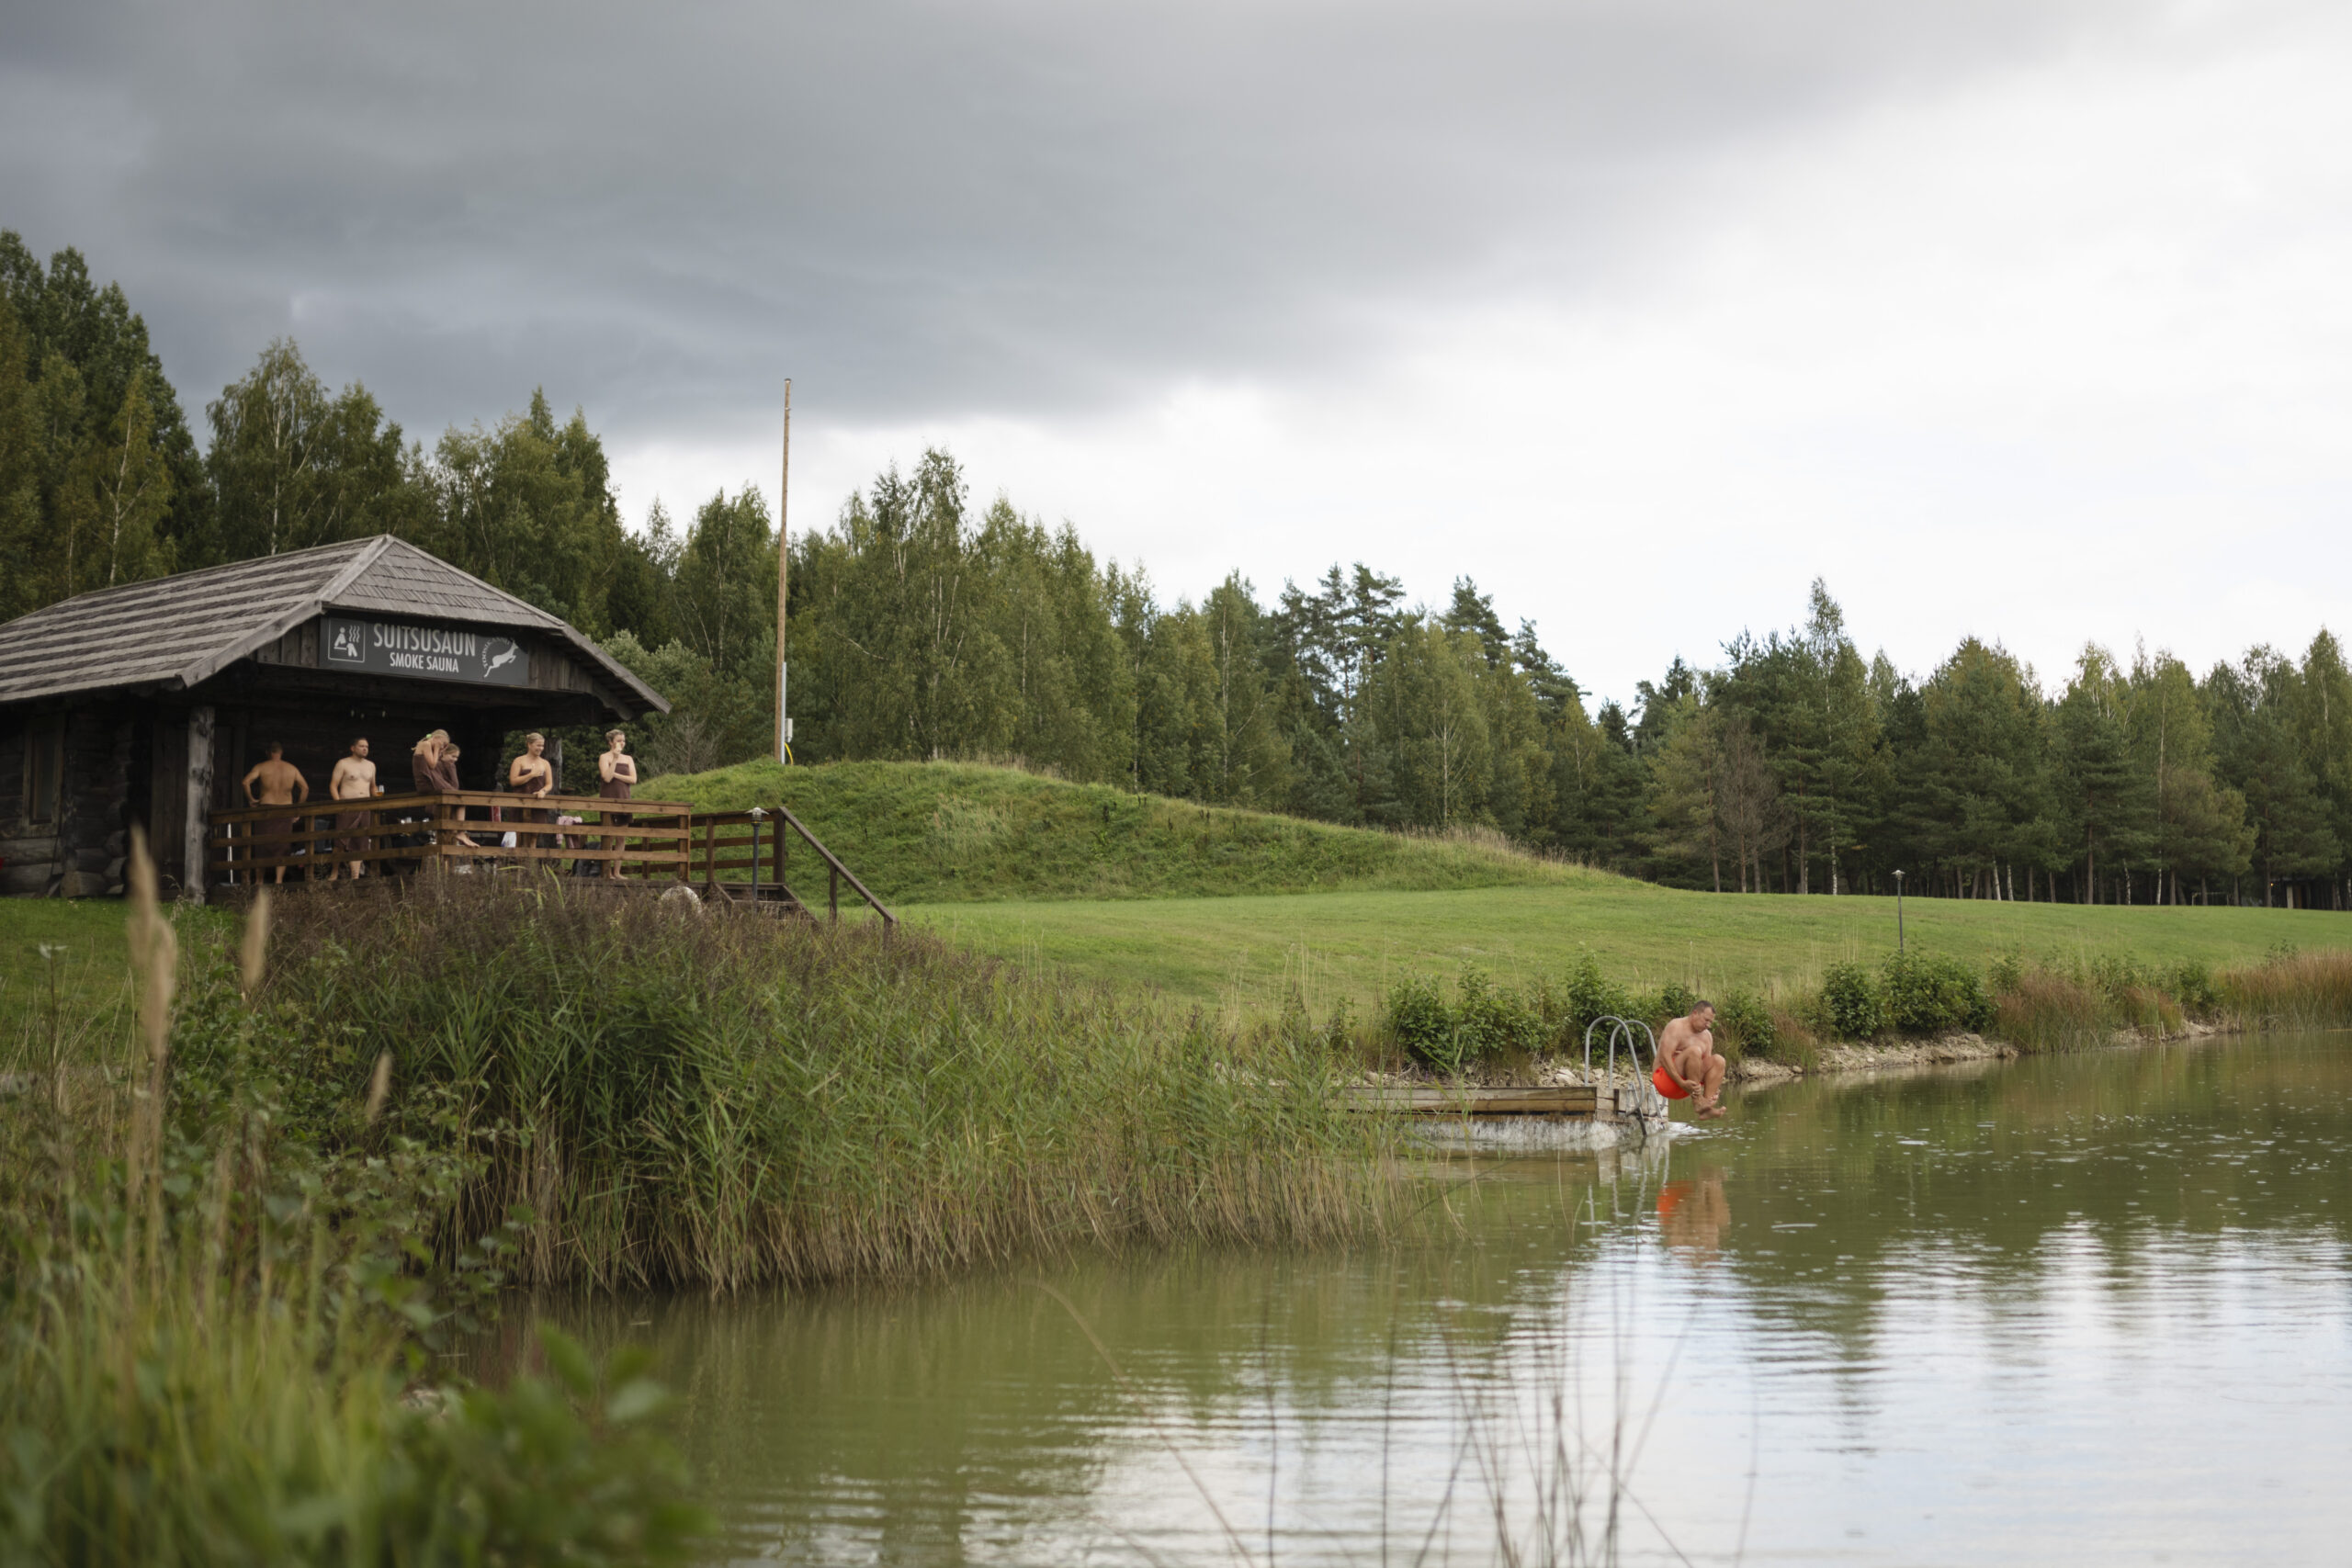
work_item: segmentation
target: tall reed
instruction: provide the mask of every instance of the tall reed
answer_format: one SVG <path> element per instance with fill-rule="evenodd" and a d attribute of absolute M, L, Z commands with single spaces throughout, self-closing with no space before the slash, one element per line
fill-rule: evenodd
<path fill-rule="evenodd" d="M 272 975 L 269 998 L 345 1040 L 324 1068 L 349 1075 L 390 1050 L 395 1117 L 419 1086 L 446 1086 L 462 1096 L 470 1135 L 487 1135 L 488 1174 L 470 1190 L 463 1224 L 480 1229 L 519 1204 L 536 1215 L 517 1267 L 526 1280 L 711 1285 L 905 1274 L 1083 1245 L 1305 1238 L 1352 1233 L 1376 1221 L 1388 1180 L 1380 1134 L 1340 1110 L 1329 1052 L 1276 1035 L 1236 1040 L 1204 1021 L 970 957 L 920 933 L 778 921 L 763 914 L 584 892 L 548 877 L 516 888 L 457 878 L 361 897 L 290 897 L 280 909 L 287 959 Z"/>
<path fill-rule="evenodd" d="M 131 930 L 141 1013 L 137 1070 L 70 1070 L 52 1049 L 45 1093 L 0 1107 L 0 1562 L 378 1563 L 654 1561 L 673 1558 L 700 1526 L 673 1454 L 645 1424 L 663 1404 L 639 1359 L 618 1358 L 600 1375 L 568 1340 L 548 1340 L 555 1378 L 524 1377 L 505 1389 L 400 1397 L 424 1367 L 419 1346 L 499 1283 L 489 1253 L 461 1248 L 453 1267 L 424 1267 L 424 1239 L 479 1164 L 430 1106 L 419 1110 L 437 1136 L 424 1141 L 365 1127 L 365 1145 L 335 1155 L 292 1133 L 269 1064 L 286 1021 L 249 1004 L 264 980 L 267 908 L 255 909 L 237 965 L 217 949 L 183 964 L 142 848 L 133 844 Z"/>
<path fill-rule="evenodd" d="M 2264 964 L 2229 971 L 2219 977 L 2218 990 L 2222 1008 L 2240 1027 L 2324 1029 L 2352 1026 L 2352 952 L 2338 951 L 2301 953 L 2281 953 Z"/>

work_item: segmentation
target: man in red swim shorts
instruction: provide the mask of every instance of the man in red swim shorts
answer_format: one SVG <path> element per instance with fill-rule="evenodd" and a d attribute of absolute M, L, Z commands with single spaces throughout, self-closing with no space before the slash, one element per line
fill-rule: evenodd
<path fill-rule="evenodd" d="M 1653 1084 L 1660 1094 L 1670 1100 L 1693 1099 L 1697 1120 L 1708 1120 L 1724 1114 L 1719 1101 L 1726 1064 L 1724 1058 L 1714 1051 L 1712 1034 L 1714 1010 L 1709 1001 L 1696 1001 L 1686 1015 L 1670 1021 L 1657 1037 L 1657 1061 L 1653 1073 Z"/>

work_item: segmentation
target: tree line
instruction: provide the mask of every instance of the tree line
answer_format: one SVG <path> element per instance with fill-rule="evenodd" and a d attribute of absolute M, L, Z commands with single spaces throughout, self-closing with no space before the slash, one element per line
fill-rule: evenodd
<path fill-rule="evenodd" d="M 1677 661 L 1627 704 L 1589 700 L 1526 620 L 1508 628 L 1466 577 L 1442 607 L 1408 604 L 1400 580 L 1357 562 L 1263 597 L 1237 571 L 1199 597 L 1162 598 L 1141 566 L 1097 559 L 1068 524 L 1051 529 L 1002 497 L 978 508 L 952 456 L 930 451 L 906 474 L 891 468 L 789 548 L 790 700 L 800 761 L 997 757 L 1140 791 L 1393 829 L 1485 827 L 1536 848 L 1680 886 L 1797 894 L 1892 890 L 2001 899 L 2344 905 L 2352 867 L 2352 679 L 2337 639 L 2323 630 L 2298 659 L 2262 647 L 2199 676 L 2169 654 L 2086 649 L 2055 687 L 2002 648 L 1969 638 L 1925 677 L 1860 655 L 1826 586 L 1816 581 L 1804 626 L 1733 638 L 1710 669 Z M 331 392 L 283 340 L 204 408 L 209 440 L 200 453 L 138 317 L 69 250 L 42 268 L 13 233 L 0 233 L 0 615 L 13 615 L 87 589 L 386 531 L 581 626 L 673 701 L 674 714 L 643 727 L 653 769 L 693 772 L 764 753 L 772 744 L 778 554 L 774 517 L 757 487 L 717 493 L 681 522 L 657 502 L 639 530 L 624 527 L 601 444 L 579 411 L 560 423 L 538 391 L 523 412 L 412 443 L 359 383 Z"/>
<path fill-rule="evenodd" d="M 2199 677 L 2169 653 L 2137 651 L 2128 665 L 2094 645 L 2054 688 L 2003 648 L 1969 638 L 1923 678 L 1860 653 L 1825 582 L 1815 582 L 1804 626 L 1732 639 L 1713 669 L 1676 662 L 1627 705 L 1588 699 L 1527 621 L 1508 628 L 1473 581 L 1459 578 L 1443 607 L 1408 605 L 1399 581 L 1357 562 L 1262 600 L 1238 572 L 1198 599 L 1162 603 L 1141 570 L 1098 563 L 1069 526 L 1050 531 L 1000 499 L 975 517 L 953 459 L 933 451 L 908 476 L 886 473 L 826 531 L 794 540 L 790 565 L 792 690 L 804 758 L 1012 756 L 1080 780 L 1352 824 L 1420 829 L 1477 825 L 1587 863 L 1682 886 L 1794 894 L 1892 891 L 1899 869 L 1912 892 L 1955 897 L 2116 903 L 2264 901 L 2344 908 L 2352 839 L 2352 678 L 2338 640 L 2323 630 L 2299 660 L 2263 647 Z"/>

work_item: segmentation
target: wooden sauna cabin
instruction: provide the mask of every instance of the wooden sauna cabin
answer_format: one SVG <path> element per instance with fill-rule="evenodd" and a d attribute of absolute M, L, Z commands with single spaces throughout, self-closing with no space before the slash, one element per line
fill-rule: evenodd
<path fill-rule="evenodd" d="M 460 781 L 469 791 L 501 787 L 508 732 L 588 724 L 622 725 L 669 707 L 665 700 L 568 623 L 390 536 L 379 536 L 85 593 L 0 626 L 0 894 L 98 897 L 120 892 L 130 826 L 144 827 L 169 894 L 203 897 L 207 813 L 245 805 L 238 782 L 274 740 L 322 798 L 333 766 L 357 736 L 368 738 L 380 779 L 395 792 L 409 785 L 409 751 L 420 735 L 443 728 L 461 745 Z"/>

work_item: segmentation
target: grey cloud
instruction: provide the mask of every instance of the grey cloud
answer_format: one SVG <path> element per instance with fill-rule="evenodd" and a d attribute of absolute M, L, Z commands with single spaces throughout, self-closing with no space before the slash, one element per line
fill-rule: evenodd
<path fill-rule="evenodd" d="M 289 331 L 332 378 L 362 378 L 415 430 L 497 412 L 541 383 L 611 431 L 691 436 L 769 404 L 788 370 L 850 422 L 1112 409 L 1182 377 L 1336 377 L 1381 349 L 1388 324 L 1469 298 L 1571 292 L 1610 274 L 1639 237 L 1671 231 L 1678 179 L 1718 150 L 2061 46 L 2083 28 L 2124 26 L 2102 6 L 1993 0 L 1410 6 L 1373 5 L 345 6 L 240 4 L 28 6 L 10 0 L 0 62 L 0 219 L 40 249 L 72 243 L 132 292 L 192 405 L 240 371 L 267 337 Z"/>

